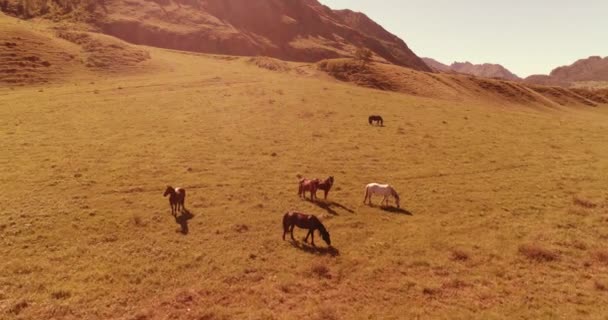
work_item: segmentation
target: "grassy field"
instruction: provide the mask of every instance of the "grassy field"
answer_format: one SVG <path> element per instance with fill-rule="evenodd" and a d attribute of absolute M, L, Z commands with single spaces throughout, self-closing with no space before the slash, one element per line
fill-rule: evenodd
<path fill-rule="evenodd" d="M 300 74 L 263 70 L 241 59 L 192 55 L 149 49 L 154 67 L 148 73 L 91 75 L 44 87 L 0 88 L 0 315 L 4 319 L 426 319 L 608 319 L 608 142 L 608 108 L 561 108 L 550 110 L 498 107 L 484 102 L 429 99 L 356 87 L 311 72 Z M 334 249 L 327 249 L 317 235 L 318 250 L 281 240 L 281 217 L 287 210 L 298 210 L 319 215 L 331 234 Z M 400 193 L 406 214 L 363 205 L 363 187 L 370 182 L 391 183 Z M 328 202 L 311 203 L 297 198 L 297 175 L 322 178 L 332 175 L 337 179 Z M 182 234 L 162 193 L 167 183 L 188 189 L 186 205 L 195 217 L 188 221 L 189 234 Z M 368 126 L 368 114 L 383 114 L 385 127 Z M 297 230 L 299 240 L 306 232 Z"/>

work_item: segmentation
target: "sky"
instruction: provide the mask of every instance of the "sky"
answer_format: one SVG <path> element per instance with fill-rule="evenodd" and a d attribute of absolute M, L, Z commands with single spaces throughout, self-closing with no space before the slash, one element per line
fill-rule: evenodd
<path fill-rule="evenodd" d="M 402 38 L 419 57 L 430 57 L 447 64 L 468 61 L 475 63 L 499 63 L 519 76 L 524 77 L 534 74 L 547 74 L 556 67 L 572 64 L 576 60 L 596 55 L 604 57 L 608 55 L 608 0 L 427 0 L 319 0 L 333 9 L 348 9 L 363 12 L 390 32 Z"/>

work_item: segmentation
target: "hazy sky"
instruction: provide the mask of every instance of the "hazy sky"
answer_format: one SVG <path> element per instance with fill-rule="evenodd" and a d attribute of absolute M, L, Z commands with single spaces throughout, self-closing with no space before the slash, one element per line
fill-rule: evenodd
<path fill-rule="evenodd" d="M 518 75 L 523 77 L 533 74 L 546 74 L 556 67 L 569 64 L 579 59 L 593 55 L 608 56 L 608 0 L 448 0 L 319 0 L 333 9 L 350 9 L 363 12 L 391 32 L 402 38 L 415 53 L 422 57 L 430 57 L 447 64 L 456 61 L 469 61 L 473 63 L 499 63 Z"/>

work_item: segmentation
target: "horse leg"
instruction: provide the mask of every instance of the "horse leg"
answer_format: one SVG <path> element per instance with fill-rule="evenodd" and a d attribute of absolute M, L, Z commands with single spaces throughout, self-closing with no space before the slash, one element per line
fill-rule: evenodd
<path fill-rule="evenodd" d="M 290 228 L 289 224 L 284 222 L 283 226 L 284 228 L 284 232 L 282 238 L 284 242 L 285 240 L 285 236 L 287 232 L 288 232 Z"/>
<path fill-rule="evenodd" d="M 327 198 L 329 190 L 324 190 L 324 200 L 327 200 Z"/>
<path fill-rule="evenodd" d="M 290 228 L 291 237 L 292 241 L 295 241 L 294 235 L 293 233 L 295 225 L 292 225 Z"/>
<path fill-rule="evenodd" d="M 307 242 L 308 244 L 308 239 L 312 231 L 310 230 L 309 230 L 304 240 L 306 244 Z"/>
<path fill-rule="evenodd" d="M 314 242 L 314 229 L 310 231 L 311 235 L 311 243 L 313 247 L 317 247 L 316 246 Z"/>

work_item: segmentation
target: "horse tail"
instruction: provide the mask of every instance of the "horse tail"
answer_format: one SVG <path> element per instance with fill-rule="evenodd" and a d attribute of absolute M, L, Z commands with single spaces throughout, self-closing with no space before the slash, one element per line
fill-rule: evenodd
<path fill-rule="evenodd" d="M 283 240 L 285 240 L 285 235 L 288 231 L 289 233 L 290 223 L 290 212 L 288 212 L 284 214 L 283 221 L 283 229 L 284 231 L 283 236 Z"/>
<path fill-rule="evenodd" d="M 369 193 L 369 186 L 366 186 L 365 189 L 365 195 L 363 203 L 365 203 L 366 199 L 367 200 Z"/>

